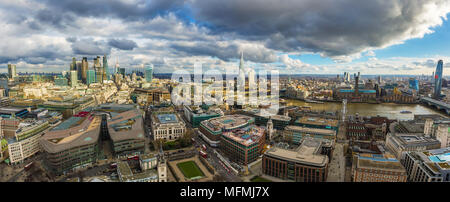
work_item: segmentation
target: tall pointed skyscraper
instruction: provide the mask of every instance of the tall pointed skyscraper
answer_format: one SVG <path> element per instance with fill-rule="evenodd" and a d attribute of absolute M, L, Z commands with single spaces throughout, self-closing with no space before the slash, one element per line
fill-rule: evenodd
<path fill-rule="evenodd" d="M 435 85 L 434 98 L 439 99 L 441 95 L 442 82 L 443 68 L 443 60 L 439 60 L 437 66 L 436 71 L 434 76 L 435 80 Z"/>

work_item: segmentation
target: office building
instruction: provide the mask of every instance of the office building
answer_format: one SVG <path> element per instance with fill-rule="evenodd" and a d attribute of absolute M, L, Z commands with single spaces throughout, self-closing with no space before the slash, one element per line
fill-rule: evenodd
<path fill-rule="evenodd" d="M 112 148 L 115 156 L 127 156 L 131 154 L 140 154 L 144 153 L 145 143 L 145 134 L 143 116 L 143 112 L 134 105 L 103 104 L 97 107 L 93 110 L 98 114 L 105 114 L 102 117 L 102 134 L 105 139 L 110 139 Z M 107 126 L 107 129 L 104 127 Z"/>
<path fill-rule="evenodd" d="M 441 60 L 439 60 L 437 65 L 435 75 L 434 74 L 435 83 L 434 98 L 436 99 L 440 99 L 441 95 L 442 84 L 443 68 L 443 61 Z"/>
<path fill-rule="evenodd" d="M 389 149 L 392 154 L 398 159 L 402 158 L 405 152 L 412 151 L 423 151 L 432 149 L 436 149 L 440 148 L 441 144 L 438 140 L 428 137 L 427 137 L 420 133 L 395 133 L 391 132 L 387 134 L 385 144 L 387 149 Z"/>
<path fill-rule="evenodd" d="M 393 155 L 387 154 L 373 154 L 359 153 L 354 156 L 352 171 L 352 178 L 353 182 L 407 182 L 407 174 L 405 169 L 402 165 Z"/>
<path fill-rule="evenodd" d="M 157 170 L 153 169 L 151 169 L 145 170 L 139 173 L 134 173 L 127 162 L 126 162 L 121 161 L 117 162 L 117 169 L 118 177 L 120 182 L 158 182 L 158 174 Z"/>
<path fill-rule="evenodd" d="M 103 80 L 109 80 L 109 76 L 108 65 L 106 53 L 103 57 Z"/>
<path fill-rule="evenodd" d="M 322 140 L 308 137 L 309 138 L 304 138 L 299 146 L 295 148 L 290 148 L 289 145 L 276 145 L 264 153 L 262 161 L 262 170 L 263 174 L 284 180 L 300 182 L 325 182 L 327 179 L 328 171 L 329 157 L 326 153 L 330 151 L 333 146 L 333 142 L 323 139 Z"/>
<path fill-rule="evenodd" d="M 414 90 L 419 91 L 419 80 L 414 78 L 410 78 L 409 81 L 409 88 Z"/>
<path fill-rule="evenodd" d="M 68 82 L 67 78 L 62 77 L 58 77 L 54 79 L 54 81 L 55 85 L 60 86 L 68 86 Z"/>
<path fill-rule="evenodd" d="M 187 121 L 195 128 L 199 127 L 200 123 L 205 120 L 210 120 L 208 119 L 219 117 L 223 115 L 223 112 L 218 108 L 211 109 L 211 108 L 206 109 L 201 107 L 193 106 L 189 106 L 183 105 L 184 115 Z"/>
<path fill-rule="evenodd" d="M 247 165 L 252 162 L 256 161 L 261 154 L 264 148 L 265 140 L 265 128 L 254 125 L 250 125 L 245 127 L 241 128 L 234 129 L 230 131 L 224 132 L 222 133 L 220 143 L 220 148 L 223 153 L 232 161 L 238 163 L 242 165 Z"/>
<path fill-rule="evenodd" d="M 70 77 L 71 87 L 73 87 L 77 86 L 78 78 L 77 80 L 78 75 L 77 71 L 73 70 L 71 71 L 70 72 Z"/>
<path fill-rule="evenodd" d="M 336 131 L 337 134 L 338 132 L 339 127 L 338 122 L 338 120 L 334 119 L 323 118 L 321 117 L 316 117 L 304 116 L 299 118 L 294 122 L 294 126 L 295 125 L 303 127 L 310 128 L 327 129 Z"/>
<path fill-rule="evenodd" d="M 39 140 L 43 134 L 42 132 L 49 127 L 49 122 L 46 120 L 41 120 L 27 119 L 19 123 L 18 128 L 15 132 L 15 136 L 11 138 L 7 138 L 8 142 L 8 149 L 10 162 L 11 164 L 22 163 L 26 159 L 32 156 L 37 153 L 40 149 L 39 144 Z"/>
<path fill-rule="evenodd" d="M 286 126 L 290 123 L 291 119 L 291 117 L 283 115 L 271 115 L 264 113 L 261 110 L 260 112 L 253 115 L 255 118 L 255 124 L 261 126 L 266 126 L 270 118 L 272 120 L 274 129 L 280 130 L 284 130 Z"/>
<path fill-rule="evenodd" d="M 199 128 L 199 133 L 200 137 L 204 139 L 210 146 L 214 147 L 218 147 L 221 139 L 222 133 L 231 131 L 235 129 L 244 128 L 254 123 L 254 118 L 248 116 L 235 114 L 236 115 L 228 115 L 210 119 L 201 122 Z"/>
<path fill-rule="evenodd" d="M 449 132 L 450 128 L 448 124 L 439 124 L 437 127 L 436 134 L 435 136 L 438 141 L 440 141 L 441 145 L 441 149 L 442 148 L 450 147 L 450 139 Z"/>
<path fill-rule="evenodd" d="M 321 139 L 326 139 L 331 141 L 334 142 L 336 138 L 336 131 L 330 129 L 326 129 L 312 128 L 290 125 L 285 128 L 284 132 L 285 136 L 289 136 L 291 137 L 294 144 L 300 144 L 304 137 L 309 137 Z"/>
<path fill-rule="evenodd" d="M 93 83 L 94 83 L 98 82 L 96 80 L 96 74 L 94 70 L 91 69 L 87 71 L 87 79 L 86 84 L 89 85 Z"/>
<path fill-rule="evenodd" d="M 17 77 L 16 66 L 15 64 L 8 64 L 8 75 L 10 79 L 15 79 L 13 78 Z"/>
<path fill-rule="evenodd" d="M 153 69 L 152 65 L 146 65 L 145 72 L 145 78 L 147 82 L 152 82 L 153 74 Z"/>
<path fill-rule="evenodd" d="M 177 139 L 183 136 L 186 131 L 186 127 L 184 122 L 175 111 L 172 107 L 162 108 L 152 111 L 152 119 L 151 128 L 152 132 L 155 141 L 161 139 L 165 141 L 172 141 Z"/>
<path fill-rule="evenodd" d="M 74 56 L 72 59 L 72 62 L 70 66 L 70 71 L 77 71 L 77 64 L 76 59 Z"/>
<path fill-rule="evenodd" d="M 450 147 L 438 149 L 423 151 L 416 151 L 406 152 L 405 157 L 401 161 L 407 172 L 409 181 L 414 182 L 450 182 Z"/>
<path fill-rule="evenodd" d="M 87 57 L 83 57 L 81 65 L 81 77 L 82 83 L 86 83 L 87 77 L 87 72 L 89 68 L 88 64 Z"/>
<path fill-rule="evenodd" d="M 87 167 L 95 163 L 100 156 L 100 150 L 101 144 L 99 144 L 102 117 L 93 115 L 92 113 L 82 113 L 68 119 L 46 133 L 40 140 L 40 144 L 44 151 L 44 163 L 50 172 L 57 174 L 63 174 L 67 172 Z"/>

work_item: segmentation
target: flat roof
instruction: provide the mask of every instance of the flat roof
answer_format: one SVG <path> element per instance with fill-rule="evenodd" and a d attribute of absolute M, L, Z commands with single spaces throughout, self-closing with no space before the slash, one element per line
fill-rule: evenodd
<path fill-rule="evenodd" d="M 405 169 L 397 159 L 391 155 L 368 154 L 367 154 L 360 154 L 358 155 L 357 166 L 359 168 L 369 168 L 374 169 L 385 170 L 401 172 L 405 172 Z"/>
<path fill-rule="evenodd" d="M 156 115 L 160 123 L 164 124 L 169 123 L 177 123 L 178 121 L 178 120 L 175 114 L 159 114 L 157 115 Z"/>
<path fill-rule="evenodd" d="M 202 125 L 203 125 L 209 128 L 210 130 L 215 131 L 221 130 L 223 128 L 227 129 L 232 129 L 242 127 L 249 123 L 250 121 L 254 119 L 254 118 L 244 115 L 234 114 L 236 115 L 228 115 L 220 117 L 213 118 L 208 120 L 202 121 Z"/>
<path fill-rule="evenodd" d="M 273 147 L 266 152 L 266 155 L 275 157 L 302 164 L 311 165 L 321 167 L 325 166 L 328 162 L 328 156 L 320 154 L 320 149 L 322 145 L 322 141 L 311 138 L 304 138 L 304 139 L 299 147 L 293 150 L 276 147 Z"/>
<path fill-rule="evenodd" d="M 312 128 L 297 126 L 293 125 L 289 125 L 284 129 L 287 131 L 291 130 L 292 131 L 297 131 L 307 133 L 314 133 L 319 134 L 330 135 L 335 136 L 336 135 L 336 131 L 330 129 Z"/>
<path fill-rule="evenodd" d="M 256 125 L 253 125 L 242 128 L 236 129 L 228 132 L 224 132 L 222 135 L 239 143 L 246 146 L 249 146 L 255 143 L 258 143 L 264 134 L 265 130 L 263 127 L 255 126 Z"/>
<path fill-rule="evenodd" d="M 337 127 L 338 123 L 338 120 L 332 119 L 327 119 L 319 117 L 314 117 L 304 116 L 299 118 L 294 122 L 298 123 L 315 125 L 319 125 L 328 126 Z"/>
<path fill-rule="evenodd" d="M 1 107 L 0 109 L 0 113 L 6 114 L 17 113 L 28 109 L 24 108 L 14 107 Z"/>

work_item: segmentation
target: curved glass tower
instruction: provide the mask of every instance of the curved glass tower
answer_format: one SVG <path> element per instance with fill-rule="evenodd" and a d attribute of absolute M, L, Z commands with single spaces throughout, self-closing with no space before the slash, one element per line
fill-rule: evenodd
<path fill-rule="evenodd" d="M 435 85 L 434 98 L 440 98 L 441 94 L 442 83 L 443 67 L 443 60 L 439 60 L 438 63 L 435 74 Z"/>

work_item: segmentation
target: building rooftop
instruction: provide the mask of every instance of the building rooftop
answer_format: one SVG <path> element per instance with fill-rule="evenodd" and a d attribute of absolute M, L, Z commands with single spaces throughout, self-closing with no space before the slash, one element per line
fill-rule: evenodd
<path fill-rule="evenodd" d="M 44 149 L 50 153 L 54 153 L 66 150 L 70 148 L 96 143 L 99 137 L 100 133 L 101 117 L 89 115 L 88 117 L 84 117 L 81 119 L 73 120 L 75 119 L 65 121 L 62 124 L 68 121 L 68 125 L 55 129 L 55 128 L 49 131 L 41 138 L 40 142 Z"/>
<path fill-rule="evenodd" d="M 297 131 L 305 133 L 323 134 L 327 135 L 334 136 L 336 135 L 336 131 L 328 129 L 324 129 L 314 128 L 302 127 L 293 125 L 289 125 L 284 129 L 287 131 Z"/>
<path fill-rule="evenodd" d="M 431 169 L 436 172 L 439 172 L 439 170 L 443 170 L 450 171 L 450 147 L 446 147 L 448 148 L 445 148 L 430 150 L 418 152 L 410 152 L 408 153 L 413 153 L 415 157 L 419 159 L 426 165 Z"/>
<path fill-rule="evenodd" d="M 393 137 L 395 138 L 405 147 L 411 147 L 422 146 L 439 144 L 441 143 L 437 140 L 429 137 L 425 137 L 423 134 L 419 133 L 398 133 Z"/>
<path fill-rule="evenodd" d="M 379 154 L 374 154 L 360 153 L 359 155 L 358 153 L 357 167 L 360 168 L 376 169 L 381 170 L 394 171 L 401 172 L 405 172 L 404 168 L 401 164 L 394 156 L 387 154 L 383 155 Z"/>
<path fill-rule="evenodd" d="M 145 139 L 144 134 L 144 125 L 141 110 L 134 108 L 127 111 L 115 114 L 113 117 L 107 120 L 108 128 L 109 133 L 111 138 L 114 142 L 123 140 L 128 139 L 141 139 L 141 140 Z"/>
<path fill-rule="evenodd" d="M 256 125 L 251 125 L 246 127 L 232 130 L 233 131 L 225 132 L 222 135 L 232 140 L 241 144 L 242 145 L 249 146 L 259 142 L 262 137 L 263 137 L 265 130 L 263 127 L 255 126 Z"/>
<path fill-rule="evenodd" d="M 302 142 L 300 146 L 295 149 L 289 149 L 277 147 L 273 147 L 264 154 L 266 155 L 302 164 L 320 167 L 326 166 L 329 160 L 328 156 L 320 154 L 320 150 L 324 142 L 316 139 L 307 137 Z"/>
<path fill-rule="evenodd" d="M 219 131 L 223 129 L 228 130 L 230 130 L 243 127 L 250 123 L 254 123 L 254 118 L 248 116 L 235 114 L 236 115 L 228 115 L 220 117 L 214 118 L 208 120 L 202 121 L 202 125 L 206 126 L 208 128 L 213 131 Z"/>
<path fill-rule="evenodd" d="M 304 124 L 319 125 L 326 126 L 337 127 L 338 125 L 338 120 L 332 119 L 327 119 L 319 117 L 312 117 L 304 116 L 299 118 L 294 122 Z"/>

